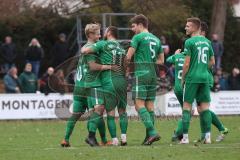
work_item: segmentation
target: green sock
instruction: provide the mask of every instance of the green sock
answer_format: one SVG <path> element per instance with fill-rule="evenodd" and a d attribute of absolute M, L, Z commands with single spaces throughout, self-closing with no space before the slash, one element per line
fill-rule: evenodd
<path fill-rule="evenodd" d="M 152 119 L 153 127 L 155 123 L 155 116 L 154 111 L 150 111 L 149 113 L 150 115 L 151 121 Z M 146 128 L 146 137 L 149 137 L 148 130 Z"/>
<path fill-rule="evenodd" d="M 212 119 L 212 124 L 220 131 L 224 131 L 224 126 L 223 125 L 216 114 L 212 111 L 210 111 Z"/>
<path fill-rule="evenodd" d="M 204 128 L 203 115 L 202 113 L 199 113 L 200 122 L 201 136 L 201 140 L 205 138 L 205 132 Z"/>
<path fill-rule="evenodd" d="M 157 134 L 156 130 L 154 128 L 153 123 L 152 121 L 149 113 L 145 107 L 143 107 L 139 109 L 138 112 L 142 121 L 146 128 L 148 132 L 147 132 L 149 136 L 152 136 Z"/>
<path fill-rule="evenodd" d="M 73 130 L 76 123 L 80 117 L 80 113 L 79 115 L 74 114 L 68 119 L 67 123 L 65 137 L 64 139 L 69 142 L 69 140 Z"/>
<path fill-rule="evenodd" d="M 99 132 L 102 142 L 106 143 L 107 141 L 106 134 L 106 130 L 105 123 L 103 117 L 101 117 L 99 123 L 98 128 Z"/>
<path fill-rule="evenodd" d="M 107 123 L 111 138 L 116 138 L 116 128 L 115 117 L 108 115 L 107 118 Z"/>
<path fill-rule="evenodd" d="M 89 119 L 87 122 L 87 129 L 89 132 Z"/>
<path fill-rule="evenodd" d="M 99 122 L 101 118 L 102 117 L 98 114 L 94 112 L 93 112 L 90 117 L 88 122 L 89 124 L 88 123 L 89 132 L 91 132 L 96 133 L 97 127 L 98 129 Z"/>
<path fill-rule="evenodd" d="M 191 115 L 190 117 L 190 111 L 186 110 L 183 110 L 182 120 L 183 128 L 183 134 L 188 134 L 189 127 L 190 123 L 190 119 Z"/>
<path fill-rule="evenodd" d="M 127 133 L 128 123 L 128 119 L 126 111 L 125 113 L 124 113 L 119 116 L 120 124 L 121 134 L 126 134 Z"/>
<path fill-rule="evenodd" d="M 175 131 L 175 134 L 178 136 L 183 134 L 183 126 L 182 119 L 179 119 L 177 123 L 177 127 Z"/>
<path fill-rule="evenodd" d="M 150 111 L 149 113 L 150 115 L 151 121 L 152 119 L 153 127 L 155 123 L 155 116 L 154 111 Z"/>
<path fill-rule="evenodd" d="M 212 119 L 210 110 L 206 110 L 201 113 L 202 115 L 203 130 L 203 132 L 201 133 L 206 133 L 211 132 L 211 127 Z"/>

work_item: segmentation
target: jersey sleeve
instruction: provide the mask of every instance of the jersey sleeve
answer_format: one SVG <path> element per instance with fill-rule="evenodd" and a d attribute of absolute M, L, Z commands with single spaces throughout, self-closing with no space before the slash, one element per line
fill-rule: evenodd
<path fill-rule="evenodd" d="M 189 40 L 188 39 L 185 43 L 184 48 L 184 52 L 186 56 L 191 56 L 191 44 Z"/>
<path fill-rule="evenodd" d="M 168 57 L 166 61 L 169 63 L 174 64 L 175 62 L 175 55 L 171 55 L 173 56 Z"/>
<path fill-rule="evenodd" d="M 89 47 L 96 53 L 100 53 L 103 49 L 105 42 L 103 41 L 97 41 L 99 42 L 95 43 Z"/>
<path fill-rule="evenodd" d="M 138 35 L 135 35 L 132 39 L 130 45 L 132 47 L 136 49 L 137 49 L 138 46 L 140 41 L 139 40 Z"/>
<path fill-rule="evenodd" d="M 86 58 L 87 63 L 92 62 L 96 62 L 97 60 L 97 58 L 95 54 L 87 54 L 89 55 L 85 55 L 85 60 Z"/>

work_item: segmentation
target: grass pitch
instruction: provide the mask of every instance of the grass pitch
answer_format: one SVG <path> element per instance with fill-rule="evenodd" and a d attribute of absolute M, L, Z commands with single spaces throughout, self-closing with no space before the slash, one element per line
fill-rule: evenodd
<path fill-rule="evenodd" d="M 171 119 L 156 119 L 156 126 L 162 138 L 160 141 L 155 143 L 151 146 L 142 146 L 140 145 L 145 135 L 145 131 L 142 123 L 136 120 L 129 121 L 128 136 L 128 146 L 124 147 L 103 147 L 93 148 L 88 146 L 84 141 L 87 134 L 86 129 L 86 122 L 78 122 L 71 138 L 71 148 L 61 148 L 59 144 L 63 138 L 65 129 L 65 121 L 48 120 L 44 121 L 0 121 L 0 160 L 82 160 L 108 160 L 112 159 L 117 160 L 159 160 L 211 160 L 240 160 L 240 116 L 232 116 L 230 117 L 220 117 L 224 124 L 230 131 L 223 142 L 217 143 L 215 139 L 218 133 L 214 126 L 212 129 L 212 140 L 213 144 L 207 145 L 190 143 L 189 145 L 179 145 L 171 142 L 171 135 L 177 123 L 177 120 Z M 190 140 L 191 142 L 199 137 L 200 133 L 199 122 L 199 118 L 193 118 L 190 128 Z"/>

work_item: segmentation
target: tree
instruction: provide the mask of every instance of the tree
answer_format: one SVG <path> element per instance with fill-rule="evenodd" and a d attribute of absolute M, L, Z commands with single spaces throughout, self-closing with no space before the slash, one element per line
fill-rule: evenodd
<path fill-rule="evenodd" d="M 210 33 L 211 35 L 215 33 L 217 33 L 218 34 L 221 41 L 224 41 L 224 36 L 226 24 L 227 18 L 227 11 L 229 3 L 231 5 L 236 4 L 240 2 L 240 0 L 214 0 L 213 3 L 213 8 L 211 20 L 211 24 Z"/>
<path fill-rule="evenodd" d="M 0 3 L 0 19 L 3 19 L 9 16 L 13 15 L 13 16 L 19 13 L 20 1 L 18 0 L 1 0 Z"/>
<path fill-rule="evenodd" d="M 224 39 L 224 35 L 226 23 L 227 9 L 227 0 L 214 0 L 213 3 L 213 10 L 211 20 L 211 26 L 210 30 L 211 36 L 214 33 L 218 34 L 219 36 L 220 41 L 223 41 Z"/>

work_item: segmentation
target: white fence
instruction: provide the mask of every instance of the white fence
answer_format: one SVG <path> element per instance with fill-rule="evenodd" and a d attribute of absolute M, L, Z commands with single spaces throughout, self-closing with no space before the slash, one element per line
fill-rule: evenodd
<path fill-rule="evenodd" d="M 68 94 L 63 95 L 57 94 L 50 94 L 47 96 L 43 94 L 0 94 L 0 120 L 23 119 L 54 119 L 63 117 L 63 112 L 67 112 L 64 116 L 69 116 L 69 110 L 72 106 L 72 95 Z M 217 114 L 222 115 L 227 115 L 240 114 L 240 91 L 221 91 L 223 92 L 213 93 L 211 95 L 212 100 L 210 108 Z M 165 115 L 169 116 L 174 115 L 181 115 L 181 108 L 173 92 L 170 92 L 164 95 L 157 96 L 155 103 L 155 115 Z M 136 116 L 137 114 L 133 106 L 127 105 L 127 111 L 129 116 Z"/>

